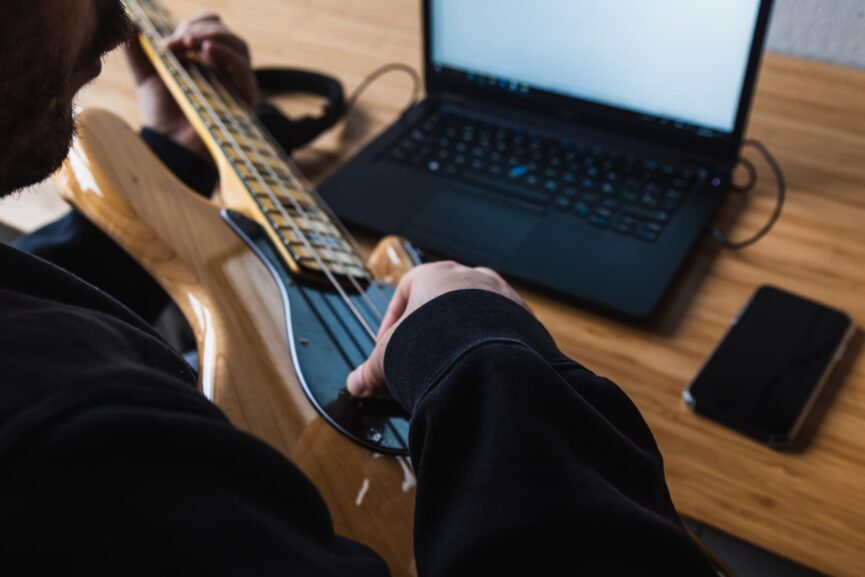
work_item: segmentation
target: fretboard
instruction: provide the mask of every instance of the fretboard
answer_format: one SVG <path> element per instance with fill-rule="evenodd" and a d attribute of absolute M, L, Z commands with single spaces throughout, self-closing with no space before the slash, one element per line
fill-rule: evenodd
<path fill-rule="evenodd" d="M 197 129 L 212 153 L 239 178 L 253 207 L 289 265 L 295 272 L 360 279 L 370 278 L 365 265 L 337 223 L 288 156 L 259 123 L 254 113 L 236 97 L 215 72 L 193 58 L 182 60 L 162 46 L 161 42 L 175 30 L 176 24 L 169 12 L 157 0 L 123 0 L 127 10 L 138 29 L 142 46 L 183 111 Z"/>

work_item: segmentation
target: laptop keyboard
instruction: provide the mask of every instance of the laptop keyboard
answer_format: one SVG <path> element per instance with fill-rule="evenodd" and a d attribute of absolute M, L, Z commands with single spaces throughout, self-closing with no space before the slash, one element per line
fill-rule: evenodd
<path fill-rule="evenodd" d="M 479 194 L 540 215 L 552 210 L 568 213 L 594 226 L 647 242 L 656 242 L 686 197 L 707 176 L 705 171 L 677 167 L 635 157 L 626 153 L 503 126 L 457 112 L 437 111 L 424 118 L 385 154 L 390 161 L 477 186 Z"/>

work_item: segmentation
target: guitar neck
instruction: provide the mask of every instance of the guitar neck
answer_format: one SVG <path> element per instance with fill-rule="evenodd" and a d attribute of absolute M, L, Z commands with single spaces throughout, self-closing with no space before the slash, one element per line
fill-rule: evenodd
<path fill-rule="evenodd" d="M 219 164 L 235 176 L 244 188 L 245 205 L 258 222 L 267 228 L 269 235 L 293 272 L 318 277 L 327 276 L 332 283 L 338 277 L 356 279 L 369 279 L 369 274 L 360 256 L 330 212 L 287 155 L 260 124 L 255 115 L 220 79 L 217 73 L 194 58 L 180 59 L 160 43 L 176 29 L 176 23 L 169 12 L 156 0 L 123 0 L 128 12 L 138 29 L 141 45 L 166 85 Z"/>

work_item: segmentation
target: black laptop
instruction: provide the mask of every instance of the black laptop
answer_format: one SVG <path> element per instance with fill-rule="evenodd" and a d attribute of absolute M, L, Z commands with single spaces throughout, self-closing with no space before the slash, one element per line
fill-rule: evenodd
<path fill-rule="evenodd" d="M 424 0 L 426 98 L 329 179 L 320 191 L 343 220 L 377 232 L 401 234 L 431 253 L 497 269 L 504 274 L 628 316 L 643 317 L 650 315 L 724 196 L 742 143 L 772 1 L 648 0 Z"/>

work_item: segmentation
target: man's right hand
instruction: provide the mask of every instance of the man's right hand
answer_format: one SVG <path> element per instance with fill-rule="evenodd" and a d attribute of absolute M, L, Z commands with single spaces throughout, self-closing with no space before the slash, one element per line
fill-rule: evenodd
<path fill-rule="evenodd" d="M 511 287 L 493 270 L 485 268 L 470 268 L 451 261 L 445 261 L 423 265 L 411 270 L 401 280 L 381 324 L 375 347 L 368 360 L 350 374 L 347 383 L 348 390 L 355 396 L 361 397 L 384 396 L 388 391 L 384 371 L 384 358 L 387 347 L 393 334 L 402 321 L 426 303 L 449 292 L 466 289 L 484 290 L 499 294 L 527 308 L 525 303 L 515 290 Z"/>

